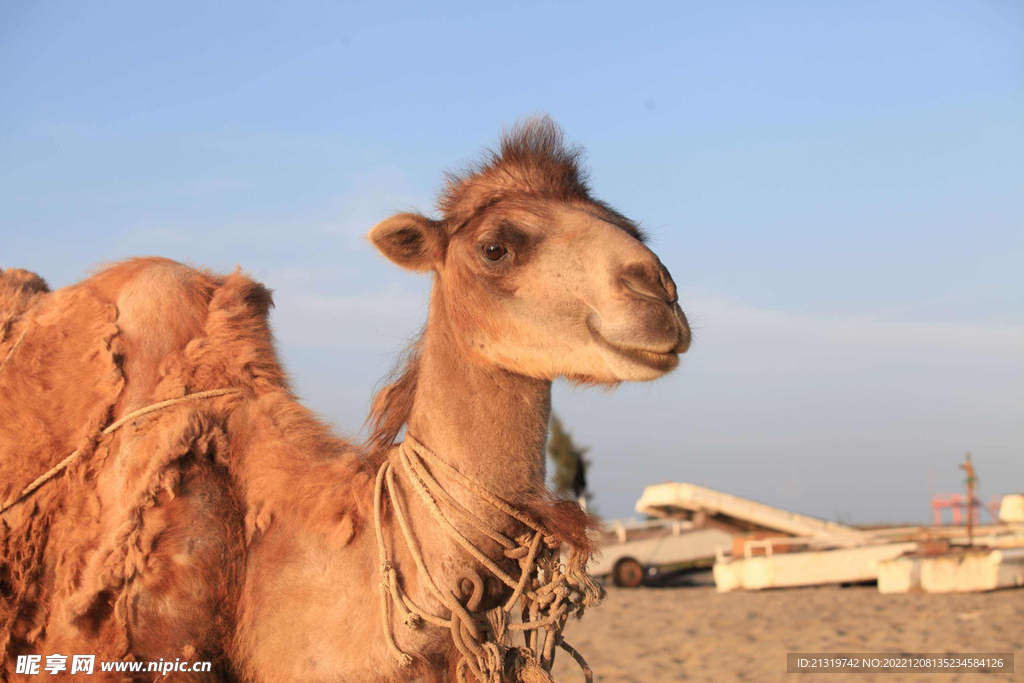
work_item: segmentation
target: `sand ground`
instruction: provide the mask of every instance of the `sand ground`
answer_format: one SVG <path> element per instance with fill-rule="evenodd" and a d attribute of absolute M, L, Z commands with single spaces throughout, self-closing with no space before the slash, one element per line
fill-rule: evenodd
<path fill-rule="evenodd" d="M 931 594 L 881 595 L 874 586 L 832 587 L 718 594 L 712 586 L 624 589 L 609 587 L 606 602 L 566 628 L 565 638 L 585 656 L 595 673 L 595 681 L 653 683 L 684 681 L 740 681 L 806 683 L 844 683 L 867 680 L 882 683 L 903 683 L 911 681 L 1004 681 L 1024 679 L 1024 589 L 975 594 L 935 595 Z M 786 652 L 887 652 L 1016 652 L 1016 674 L 926 673 L 786 673 Z M 573 660 L 562 652 L 553 671 L 557 683 L 571 683 L 584 680 Z"/>

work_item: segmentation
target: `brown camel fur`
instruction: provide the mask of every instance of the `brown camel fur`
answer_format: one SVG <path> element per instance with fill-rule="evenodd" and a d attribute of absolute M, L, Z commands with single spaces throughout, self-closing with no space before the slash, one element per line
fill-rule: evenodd
<path fill-rule="evenodd" d="M 543 118 L 519 126 L 481 163 L 449 178 L 437 219 L 401 213 L 372 228 L 370 239 L 384 255 L 405 268 L 434 273 L 427 327 L 395 381 L 380 390 L 368 419 L 373 432 L 365 447 L 337 437 L 293 396 L 276 356 L 268 323 L 269 291 L 241 274 L 216 275 L 157 258 L 134 259 L 108 267 L 80 283 L 50 293 L 42 279 L 20 270 L 0 271 L 0 504 L 77 448 L 82 452 L 66 471 L 0 516 L 0 681 L 35 680 L 14 672 L 18 654 L 96 654 L 98 659 L 212 661 L 210 673 L 174 673 L 170 680 L 275 683 L 286 681 L 379 683 L 452 680 L 457 657 L 449 631 L 428 624 L 412 631 L 392 616 L 396 644 L 415 657 L 412 669 L 403 669 L 385 647 L 379 600 L 377 551 L 372 525 L 373 480 L 379 465 L 396 457 L 395 445 L 403 427 L 452 465 L 532 516 L 565 543 L 588 551 L 588 518 L 573 504 L 553 501 L 544 488 L 544 452 L 552 383 L 558 376 L 589 385 L 655 379 L 674 368 L 690 340 L 671 278 L 630 221 L 590 196 L 574 150 L 565 148 L 555 125 Z M 465 576 L 481 566 L 440 532 L 422 502 L 404 488 L 401 495 L 433 581 L 464 600 Z M 387 510 L 383 529 L 407 594 L 436 615 L 445 609 L 427 590 Z M 112 420 L 158 401 L 223 387 L 240 388 L 238 394 L 178 405 L 133 420 L 108 437 L 99 434 Z M 456 500 L 511 537 L 524 530 L 435 472 Z M 482 608 L 496 606 L 511 593 L 504 584 L 487 580 Z M 92 681 L 154 680 L 101 671 Z M 473 539 L 497 561 L 497 545 L 482 535 Z"/>

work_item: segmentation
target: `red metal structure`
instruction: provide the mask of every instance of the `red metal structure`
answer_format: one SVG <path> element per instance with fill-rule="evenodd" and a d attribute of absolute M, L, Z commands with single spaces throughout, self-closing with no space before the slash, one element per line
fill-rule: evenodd
<path fill-rule="evenodd" d="M 965 494 L 957 493 L 951 494 L 936 494 L 933 498 L 931 503 L 934 525 L 938 526 L 943 524 L 943 518 L 942 511 L 946 509 L 952 509 L 952 524 L 957 525 L 962 524 L 967 506 Z M 983 503 L 975 496 L 971 501 L 970 510 L 971 519 L 973 524 L 979 524 L 979 509 Z"/>
<path fill-rule="evenodd" d="M 952 509 L 952 525 L 959 525 L 965 522 L 966 496 L 957 492 L 952 494 L 936 494 L 931 501 L 931 506 L 933 513 L 933 524 L 937 526 L 943 525 L 943 510 Z M 998 514 L 1000 499 L 995 497 L 986 507 L 978 497 L 974 497 L 971 506 L 972 520 L 973 524 L 979 524 L 980 509 L 984 507 L 987 509 L 993 520 L 998 520 Z"/>

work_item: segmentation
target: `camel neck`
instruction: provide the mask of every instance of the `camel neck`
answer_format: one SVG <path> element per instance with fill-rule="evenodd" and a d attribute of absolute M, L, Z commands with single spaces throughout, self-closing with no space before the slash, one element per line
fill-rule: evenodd
<path fill-rule="evenodd" d="M 436 303 L 431 308 L 430 321 L 424 336 L 416 394 L 408 425 L 409 432 L 453 466 L 511 502 L 536 491 L 544 485 L 544 458 L 551 399 L 551 382 L 531 378 L 480 364 L 478 360 L 465 357 L 458 339 L 441 306 Z"/>

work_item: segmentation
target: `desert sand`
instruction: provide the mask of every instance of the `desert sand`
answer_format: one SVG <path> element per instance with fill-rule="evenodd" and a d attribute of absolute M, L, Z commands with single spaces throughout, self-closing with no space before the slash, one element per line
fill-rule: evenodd
<path fill-rule="evenodd" d="M 650 683 L 685 681 L 740 681 L 806 683 L 819 680 L 834 683 L 871 680 L 887 683 L 918 681 L 1008 681 L 1024 675 L 1020 653 L 1024 647 L 1024 589 L 975 594 L 935 595 L 931 594 L 881 595 L 874 586 L 832 587 L 718 594 L 711 585 L 702 586 L 625 589 L 609 587 L 606 601 L 566 629 L 565 638 L 586 657 L 595 673 L 595 681 Z M 1016 674 L 972 673 L 786 673 L 786 652 L 1016 652 Z M 553 672 L 558 683 L 582 682 L 583 676 L 569 656 L 561 653 Z"/>

